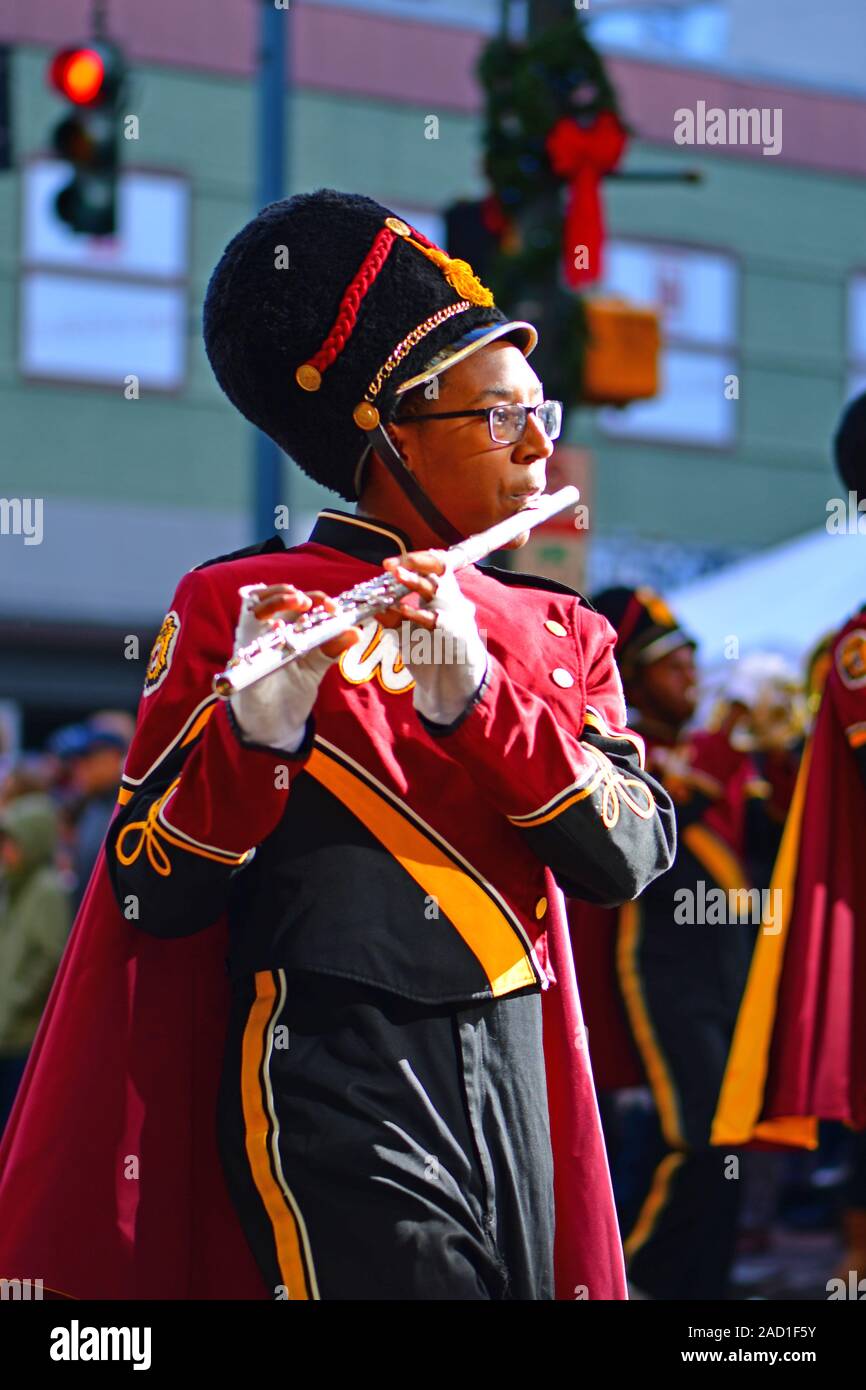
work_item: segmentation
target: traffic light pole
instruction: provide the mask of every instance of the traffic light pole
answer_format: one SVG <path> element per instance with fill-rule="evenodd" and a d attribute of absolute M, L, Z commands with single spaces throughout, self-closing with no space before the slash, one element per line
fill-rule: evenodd
<path fill-rule="evenodd" d="M 287 106 L 285 95 L 290 36 L 291 8 L 279 8 L 270 0 L 259 0 L 259 37 L 256 212 L 265 205 L 282 197 L 288 180 L 286 165 Z M 281 451 L 269 437 L 257 430 L 254 439 L 253 540 L 262 540 L 273 533 L 279 505 L 286 506 L 291 520 L 289 472 L 283 468 Z M 273 273 L 290 274 L 289 269 Z"/>

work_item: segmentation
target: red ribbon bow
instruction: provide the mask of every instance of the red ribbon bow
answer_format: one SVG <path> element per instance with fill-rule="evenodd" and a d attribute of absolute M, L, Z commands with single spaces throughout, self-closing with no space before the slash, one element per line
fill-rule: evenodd
<path fill-rule="evenodd" d="M 570 181 L 570 193 L 563 233 L 563 268 L 566 282 L 574 288 L 598 279 L 602 268 L 601 258 L 604 232 L 599 184 L 601 176 L 617 166 L 625 149 L 627 133 L 614 112 L 603 111 L 589 127 L 580 127 L 572 117 L 562 117 L 548 134 L 546 149 L 552 168 L 557 175 Z"/>

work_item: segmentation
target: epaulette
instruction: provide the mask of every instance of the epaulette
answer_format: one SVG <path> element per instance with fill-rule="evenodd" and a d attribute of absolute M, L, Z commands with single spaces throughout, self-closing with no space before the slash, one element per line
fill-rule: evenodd
<path fill-rule="evenodd" d="M 283 550 L 287 548 L 279 534 L 275 533 L 269 539 L 204 561 L 192 567 L 193 571 L 241 558 Z"/>
<path fill-rule="evenodd" d="M 565 584 L 547 577 L 524 572 L 508 570 L 497 566 L 482 564 L 478 568 L 483 573 L 503 583 L 517 586 L 543 589 L 576 597 L 591 611 L 596 611 L 590 601 L 580 592 Z"/>

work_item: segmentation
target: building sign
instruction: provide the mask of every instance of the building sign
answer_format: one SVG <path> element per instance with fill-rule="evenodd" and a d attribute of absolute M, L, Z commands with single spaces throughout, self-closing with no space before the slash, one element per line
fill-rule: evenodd
<path fill-rule="evenodd" d="M 137 375 L 142 389 L 175 390 L 183 383 L 186 321 L 185 295 L 173 288 L 34 271 L 23 274 L 21 286 L 21 368 L 30 377 L 122 386 L 127 375 Z"/>
<path fill-rule="evenodd" d="M 187 277 L 189 261 L 189 184 L 180 176 L 131 170 L 121 175 L 119 193 L 119 234 L 114 237 L 77 236 L 57 218 L 54 208 L 56 194 L 69 177 L 67 165 L 55 160 L 35 160 L 24 170 L 19 363 L 25 377 L 121 387 L 128 376 L 137 376 L 141 389 L 176 390 L 184 385 L 186 366 Z"/>

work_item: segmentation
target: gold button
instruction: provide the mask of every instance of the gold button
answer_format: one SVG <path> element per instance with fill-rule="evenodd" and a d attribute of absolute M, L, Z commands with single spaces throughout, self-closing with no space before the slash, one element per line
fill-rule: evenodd
<path fill-rule="evenodd" d="M 556 684 L 563 688 L 570 688 L 574 683 L 574 678 L 572 674 L 563 668 L 555 668 L 551 673 L 551 677 Z"/>
<path fill-rule="evenodd" d="M 535 906 L 535 913 L 536 919 L 540 920 L 546 914 L 548 903 L 546 897 L 542 896 L 538 900 Z"/>
<path fill-rule="evenodd" d="M 378 409 L 368 401 L 362 401 L 354 408 L 353 415 L 356 424 L 365 431 L 373 430 L 378 424 L 380 418 Z"/>
<path fill-rule="evenodd" d="M 567 628 L 561 623 L 554 619 L 547 619 L 544 624 L 545 628 L 551 633 L 556 636 L 561 637 L 567 636 Z"/>
<path fill-rule="evenodd" d="M 409 237 L 411 234 L 411 230 L 407 224 L 401 219 L 391 216 L 385 219 L 385 226 L 396 234 L 402 237 Z"/>
<path fill-rule="evenodd" d="M 296 381 L 299 386 L 306 391 L 311 392 L 318 390 L 321 384 L 321 375 L 317 368 L 309 363 L 304 363 L 296 369 L 295 376 Z"/>

